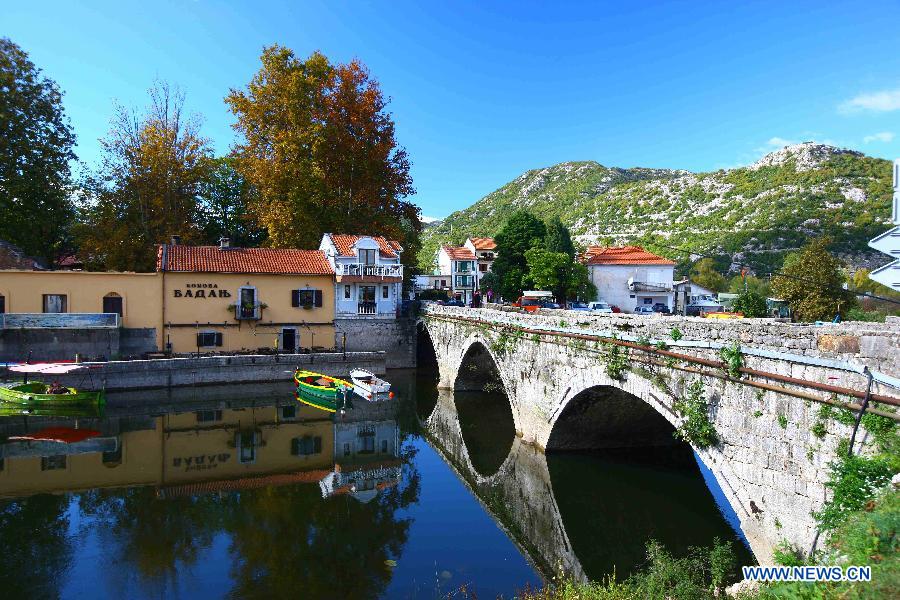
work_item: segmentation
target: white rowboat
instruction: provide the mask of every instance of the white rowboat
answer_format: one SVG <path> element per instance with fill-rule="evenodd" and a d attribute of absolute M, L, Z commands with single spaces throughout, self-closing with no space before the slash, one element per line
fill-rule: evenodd
<path fill-rule="evenodd" d="M 390 389 L 390 383 L 378 377 L 373 373 L 364 369 L 353 369 L 350 373 L 350 377 L 353 387 L 354 392 L 361 397 L 367 400 L 373 401 L 394 396 Z"/>

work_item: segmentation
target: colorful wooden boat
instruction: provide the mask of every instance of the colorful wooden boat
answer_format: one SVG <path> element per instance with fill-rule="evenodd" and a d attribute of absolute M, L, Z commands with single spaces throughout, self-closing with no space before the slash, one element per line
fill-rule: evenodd
<path fill-rule="evenodd" d="M 344 380 L 314 372 L 306 370 L 299 369 L 294 372 L 294 379 L 297 389 L 295 397 L 299 401 L 330 412 L 350 408 L 349 398 L 352 391 L 352 384 Z"/>
<path fill-rule="evenodd" d="M 50 386 L 40 381 L 33 381 L 26 383 L 16 383 L 0 385 L 0 402 L 18 405 L 35 405 L 47 407 L 54 406 L 64 407 L 69 406 L 82 406 L 86 405 L 101 406 L 105 404 L 105 390 L 87 392 L 68 387 L 62 387 L 63 393 L 50 393 Z"/>

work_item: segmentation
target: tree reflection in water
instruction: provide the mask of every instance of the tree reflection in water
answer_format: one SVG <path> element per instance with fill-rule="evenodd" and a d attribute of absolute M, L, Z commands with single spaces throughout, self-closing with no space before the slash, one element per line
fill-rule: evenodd
<path fill-rule="evenodd" d="M 12 598 L 21 597 L 44 598 L 58 597 L 63 573 L 67 571 L 71 562 L 72 552 L 71 540 L 69 536 L 68 496 L 42 494 L 22 499 L 0 501 L 0 552 L 3 558 L 0 562 L 0 587 L 3 597 Z"/>
<path fill-rule="evenodd" d="M 219 535 L 227 536 L 231 561 L 232 596 L 244 598 L 301 596 L 312 598 L 367 598 L 379 595 L 391 579 L 391 570 L 385 561 L 399 557 L 406 542 L 411 518 L 397 518 L 396 512 L 418 502 L 421 476 L 410 462 L 416 450 L 406 443 L 400 456 L 404 463 L 404 476 L 399 484 L 385 489 L 365 504 L 346 494 L 323 500 L 319 486 L 312 484 L 296 484 L 235 492 L 201 494 L 189 497 L 159 498 L 155 488 L 147 487 L 118 490 L 94 490 L 78 495 L 78 505 L 88 525 L 100 538 L 106 554 L 114 558 L 117 573 L 110 577 L 127 577 L 136 571 L 144 591 L 157 593 L 176 588 L 180 570 L 194 566 Z M 49 555 L 42 547 L 34 552 L 43 558 Z M 46 571 L 64 569 L 64 564 Z"/>

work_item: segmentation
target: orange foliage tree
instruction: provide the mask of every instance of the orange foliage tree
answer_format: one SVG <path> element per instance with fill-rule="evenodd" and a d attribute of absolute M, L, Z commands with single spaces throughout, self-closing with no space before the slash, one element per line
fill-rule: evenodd
<path fill-rule="evenodd" d="M 277 247 L 317 247 L 323 232 L 339 232 L 381 234 L 401 241 L 408 252 L 403 257 L 410 258 L 418 247 L 419 208 L 404 198 L 413 193 L 407 152 L 396 143 L 394 124 L 379 84 L 360 61 L 334 65 L 318 51 L 301 61 L 288 49 L 277 45 L 265 49 L 261 57 L 262 66 L 244 90 L 232 90 L 225 101 L 237 118 L 235 128 L 244 139 L 234 149 L 237 168 L 255 190 L 249 208 L 251 215 L 268 233 L 268 243 Z"/>

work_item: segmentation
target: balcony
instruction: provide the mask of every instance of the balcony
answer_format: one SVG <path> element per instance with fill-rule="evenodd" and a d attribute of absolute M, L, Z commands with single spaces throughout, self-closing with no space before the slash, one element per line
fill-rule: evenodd
<path fill-rule="evenodd" d="M 235 304 L 229 307 L 234 310 L 235 318 L 237 320 L 257 320 L 261 319 L 262 309 L 267 307 L 266 303 L 258 302 L 251 303 Z"/>
<path fill-rule="evenodd" d="M 358 302 L 358 310 L 357 314 L 366 315 L 375 315 L 377 311 L 377 307 L 376 302 Z"/>
<path fill-rule="evenodd" d="M 387 278 L 397 278 L 402 279 L 403 275 L 403 264 L 378 264 L 338 263 L 335 268 L 336 274 L 342 277 L 349 276 L 349 277 L 372 278 L 382 279 Z"/>
<path fill-rule="evenodd" d="M 672 283 L 653 282 L 635 281 L 634 278 L 629 278 L 628 283 L 628 290 L 636 292 L 668 292 L 672 291 Z"/>

